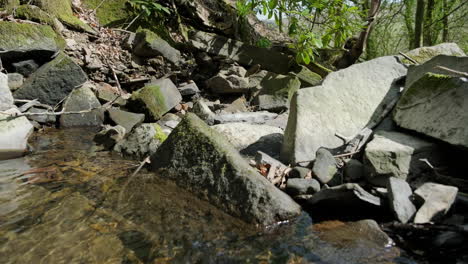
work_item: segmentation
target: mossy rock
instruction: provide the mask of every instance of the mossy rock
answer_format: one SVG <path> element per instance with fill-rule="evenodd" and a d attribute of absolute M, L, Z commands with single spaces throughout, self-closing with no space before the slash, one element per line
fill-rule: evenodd
<path fill-rule="evenodd" d="M 102 2 L 102 0 L 82 0 L 83 4 L 88 8 L 93 10 L 96 9 L 96 14 L 99 21 L 101 25 L 106 26 L 120 26 L 127 22 L 130 22 L 133 18 L 132 14 L 129 11 L 126 4 L 129 1 L 125 0 L 109 0 Z M 99 5 L 102 3 L 101 7 Z"/>
<path fill-rule="evenodd" d="M 179 65 L 182 61 L 182 57 L 180 51 L 174 48 L 166 41 L 157 34 L 147 29 L 139 29 L 137 33 L 135 40 L 134 54 L 141 57 L 153 57 L 161 55 L 175 65 Z"/>
<path fill-rule="evenodd" d="M 48 25 L 56 29 L 58 28 L 57 24 L 55 21 L 55 17 L 52 16 L 38 7 L 33 5 L 20 5 L 15 11 L 15 17 L 17 17 L 21 19 L 28 20 L 39 23 Z"/>
<path fill-rule="evenodd" d="M 323 79 L 320 75 L 312 71 L 306 67 L 301 65 L 299 65 L 298 70 L 297 70 L 291 73 L 296 76 L 301 82 L 301 88 L 310 87 L 320 85 Z"/>
<path fill-rule="evenodd" d="M 3 9 L 9 12 L 20 5 L 20 0 L 0 0 L 0 9 Z"/>
<path fill-rule="evenodd" d="M 93 34 L 97 33 L 89 26 L 89 25 L 82 21 L 78 18 L 74 16 L 71 4 L 71 0 L 37 0 L 37 5 L 43 10 L 51 15 L 55 16 L 63 23 L 67 26 L 73 29 Z"/>
<path fill-rule="evenodd" d="M 422 64 L 439 55 L 462 56 L 467 56 L 464 52 L 457 44 L 453 43 L 442 43 L 437 45 L 429 47 L 423 47 L 412 50 L 407 52 L 406 55 L 407 55 L 418 63 Z M 414 63 L 405 58 L 400 56 L 403 63 L 408 64 L 414 64 Z"/>

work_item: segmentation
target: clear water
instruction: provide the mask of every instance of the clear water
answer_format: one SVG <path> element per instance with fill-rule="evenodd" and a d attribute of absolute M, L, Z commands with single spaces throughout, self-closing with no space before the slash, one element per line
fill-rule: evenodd
<path fill-rule="evenodd" d="M 129 177 L 140 163 L 124 159 L 111 153 L 99 150 L 92 142 L 92 132 L 84 130 L 49 130 L 34 135 L 31 141 L 35 152 L 23 158 L 0 162 L 0 263 L 400 263 L 409 261 L 399 257 L 401 251 L 389 243 L 388 239 L 340 222 L 332 222 L 313 225 L 311 218 L 305 213 L 295 221 L 272 230 L 261 230 L 246 224 L 220 211 L 165 180 L 163 175 L 159 176 L 143 170 L 129 181 Z"/>

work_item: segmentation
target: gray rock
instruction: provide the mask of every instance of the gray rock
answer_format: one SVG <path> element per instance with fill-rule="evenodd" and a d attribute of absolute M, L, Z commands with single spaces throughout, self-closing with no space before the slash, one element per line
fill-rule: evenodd
<path fill-rule="evenodd" d="M 314 195 L 307 202 L 312 205 L 316 205 L 320 203 L 332 204 L 337 206 L 344 207 L 358 207 L 364 205 L 381 206 L 382 202 L 380 198 L 369 193 L 357 184 L 351 183 L 341 185 L 322 190 Z"/>
<path fill-rule="evenodd" d="M 249 223 L 268 225 L 298 216 L 302 209 L 287 195 L 278 189 L 262 176 L 243 159 L 230 143 L 225 141 L 219 133 L 210 128 L 200 119 L 196 115 L 188 113 L 179 125 L 151 158 L 152 169 L 167 178 L 176 181 L 179 186 L 188 190 L 203 199 L 208 201 L 220 209 Z"/>
<path fill-rule="evenodd" d="M 322 184 L 326 184 L 332 180 L 338 171 L 336 165 L 336 161 L 333 155 L 327 149 L 321 148 L 317 151 L 316 155 L 316 159 L 313 166 L 312 171 L 314 176 L 318 178 L 318 179 Z"/>
<path fill-rule="evenodd" d="M 167 42 L 161 38 L 155 33 L 146 29 L 138 31 L 135 38 L 133 53 L 138 56 L 143 57 L 155 57 L 160 55 L 172 63 L 178 65 L 183 62 L 182 56 L 178 50 L 174 48 Z"/>
<path fill-rule="evenodd" d="M 434 57 L 438 55 L 462 56 L 466 56 L 463 50 L 455 43 L 442 43 L 437 45 L 429 47 L 423 47 L 419 48 L 406 52 L 407 55 L 415 60 L 420 64 L 422 64 Z M 400 57 L 405 62 L 410 62 L 404 59 Z"/>
<path fill-rule="evenodd" d="M 25 116 L 12 119 L 8 119 L 9 115 L 5 114 L 0 114 L 0 160 L 11 159 L 19 157 L 25 154 L 27 150 L 27 142 L 29 137 L 32 133 L 34 129 L 32 125 Z M 17 111 L 15 108 L 9 111 Z"/>
<path fill-rule="evenodd" d="M 226 137 L 227 141 L 231 144 L 244 155 L 253 156 L 259 151 L 264 152 L 269 155 L 278 157 L 282 142 L 282 135 L 283 131 L 281 129 L 264 125 L 255 125 L 244 123 L 230 123 L 226 124 L 222 124 L 211 127 Z"/>
<path fill-rule="evenodd" d="M 292 168 L 288 175 L 288 177 L 289 179 L 294 178 L 306 178 L 311 172 L 311 170 L 307 168 L 297 166 L 293 168 Z"/>
<path fill-rule="evenodd" d="M 291 73 L 294 75 L 300 80 L 301 84 L 301 88 L 311 87 L 315 86 L 320 85 L 322 81 L 322 77 L 316 73 L 311 71 L 306 67 L 302 65 L 300 65 L 298 70 Z"/>
<path fill-rule="evenodd" d="M 356 182 L 364 177 L 365 169 L 364 171 L 364 166 L 360 161 L 353 159 L 351 159 L 351 160 L 347 162 L 344 168 L 343 174 L 344 174 L 345 179 L 351 182 Z"/>
<path fill-rule="evenodd" d="M 215 124 L 222 124 L 229 123 L 244 122 L 252 124 L 263 124 L 267 122 L 268 120 L 272 120 L 278 116 L 278 114 L 272 113 L 265 111 L 260 111 L 258 112 L 249 112 L 229 114 L 221 114 L 214 117 L 214 120 Z"/>
<path fill-rule="evenodd" d="M 119 142 L 123 140 L 126 134 L 126 129 L 122 126 L 118 125 L 113 127 L 106 124 L 100 132 L 95 135 L 94 140 L 97 143 L 104 146 L 105 149 L 111 149 Z"/>
<path fill-rule="evenodd" d="M 281 114 L 280 114 L 273 119 L 266 120 L 265 125 L 273 126 L 281 128 L 284 131 L 286 128 L 289 116 L 289 112 L 285 112 Z"/>
<path fill-rule="evenodd" d="M 15 62 L 17 63 L 12 63 L 12 65 L 16 72 L 26 77 L 28 77 L 36 71 L 40 67 L 38 63 L 36 61 L 32 60 L 24 60 L 26 61 Z"/>
<path fill-rule="evenodd" d="M 87 78 L 81 67 L 74 63 L 72 59 L 61 52 L 56 58 L 41 67 L 32 75 L 26 80 L 22 87 L 15 91 L 14 97 L 20 99 L 37 99 L 42 103 L 53 105 L 57 104 L 62 100 L 76 87 L 81 85 L 86 82 Z"/>
<path fill-rule="evenodd" d="M 22 86 L 24 82 L 24 76 L 18 73 L 9 73 L 8 76 L 8 85 L 11 91 L 15 91 L 16 90 Z"/>
<path fill-rule="evenodd" d="M 228 105 L 223 109 L 222 110 L 223 113 L 231 113 L 248 112 L 249 110 L 247 107 L 247 103 L 245 97 L 241 97 L 235 100 L 230 104 Z"/>
<path fill-rule="evenodd" d="M 276 112 L 280 112 L 288 109 L 290 101 L 293 95 L 296 91 L 300 89 L 301 85 L 299 78 L 293 76 L 285 75 L 280 75 L 272 73 L 268 73 L 262 80 L 259 86 L 260 90 L 253 100 L 253 104 L 257 106 L 261 110 L 267 110 Z"/>
<path fill-rule="evenodd" d="M 420 158 L 427 158 L 434 161 L 439 159 L 437 154 L 438 150 L 437 145 L 431 142 L 417 138 L 413 136 L 397 132 L 379 131 L 367 145 L 365 149 L 364 158 L 364 164 L 366 168 L 366 176 L 369 182 L 378 186 L 386 186 L 387 178 L 394 177 L 406 180 L 410 173 L 417 175 L 426 165 L 418 159 Z"/>
<path fill-rule="evenodd" d="M 27 118 L 30 120 L 35 121 L 41 124 L 46 124 L 48 125 L 55 124 L 57 120 L 57 117 L 53 115 L 47 115 L 43 114 L 45 115 L 36 115 L 28 116 Z M 48 110 L 44 109 L 32 107 L 28 111 L 28 113 L 43 113 L 47 111 Z"/>
<path fill-rule="evenodd" d="M 87 83 L 83 85 L 83 86 L 72 91 L 70 95 L 65 102 L 63 108 L 65 112 L 88 110 L 100 107 L 101 105 L 91 89 L 91 84 Z M 104 120 L 104 113 L 103 109 L 96 109 L 90 112 L 77 114 L 65 114 L 60 117 L 60 123 L 61 127 L 98 127 L 102 125 Z"/>
<path fill-rule="evenodd" d="M 399 221 L 403 223 L 408 223 L 412 218 L 416 212 L 416 208 L 411 200 L 412 192 L 411 188 L 408 183 L 404 180 L 394 177 L 390 177 L 387 182 L 388 195 L 390 206 L 394 214 Z"/>
<path fill-rule="evenodd" d="M 215 76 L 211 78 L 206 81 L 206 86 L 214 93 L 224 94 L 239 93 L 247 93 L 250 91 L 249 82 L 248 78 L 245 77 L 246 71 L 243 67 L 235 65 L 229 65 L 227 68 L 221 69 L 219 73 Z"/>
<path fill-rule="evenodd" d="M 172 129 L 175 129 L 180 122 L 181 121 L 169 120 L 171 121 L 166 121 L 162 124 L 165 126 Z"/>
<path fill-rule="evenodd" d="M 468 147 L 468 128 L 466 125 L 468 122 L 468 90 L 468 80 L 464 78 L 453 77 L 428 73 L 410 87 L 406 89 L 396 107 L 394 114 L 394 119 L 399 126 L 436 138 L 454 145 Z"/>
<path fill-rule="evenodd" d="M 429 72 L 432 73 L 448 75 L 452 76 L 457 77 L 457 75 L 443 70 L 437 67 L 440 66 L 446 67 L 457 71 L 464 72 L 468 67 L 468 57 L 460 57 L 444 55 L 438 55 L 423 64 L 417 65 L 413 65 L 409 66 L 407 75 L 405 83 L 405 89 L 409 89 L 414 83 L 420 79 Z"/>
<path fill-rule="evenodd" d="M 116 108 L 112 108 L 108 110 L 108 111 L 110 119 L 116 124 L 121 126 L 124 127 L 126 132 L 129 133 L 133 128 L 134 127 L 144 122 L 145 116 L 144 114 L 140 114 L 128 112 Z"/>
<path fill-rule="evenodd" d="M 194 105 L 192 112 L 198 116 L 200 118 L 210 125 L 214 124 L 214 120 L 216 115 L 213 113 L 206 102 L 202 100 L 198 100 Z"/>
<path fill-rule="evenodd" d="M 338 133 L 345 136 L 354 137 L 367 125 L 376 121 L 375 119 L 382 113 L 384 106 L 398 96 L 399 89 L 393 85 L 394 81 L 406 74 L 406 68 L 393 57 L 388 56 L 353 65 L 345 69 L 329 74 L 320 86 L 302 89 L 297 92 L 291 101 L 290 113 L 282 150 L 282 159 L 292 164 L 305 160 L 314 160 L 316 152 L 320 147 L 331 149 L 341 146 L 344 142 L 334 135 Z"/>
<path fill-rule="evenodd" d="M 178 88 L 182 96 L 189 96 L 194 95 L 200 93 L 200 91 L 198 87 L 195 82 L 192 81 L 187 83 L 182 83 Z"/>
<path fill-rule="evenodd" d="M 413 192 L 419 197 L 424 200 L 424 204 L 420 207 L 416 214 L 414 219 L 414 223 L 418 223 L 420 224 L 427 223 L 438 220 L 448 212 L 455 200 L 458 192 L 458 188 L 451 186 L 427 182 Z"/>
<path fill-rule="evenodd" d="M 15 107 L 14 104 L 14 99 L 10 90 L 8 83 L 8 77 L 7 75 L 0 72 L 0 111 L 2 111 Z"/>
<path fill-rule="evenodd" d="M 172 82 L 170 79 L 159 79 L 152 82 L 148 84 L 143 88 L 134 92 L 130 98 L 129 107 L 135 111 L 142 111 L 142 109 L 146 109 L 146 112 L 155 120 L 159 120 L 162 116 L 173 108 L 181 102 L 182 97 L 176 86 Z"/>
<path fill-rule="evenodd" d="M 290 64 L 293 59 L 291 56 L 271 50 L 248 45 L 238 41 L 209 33 L 198 31 L 199 32 L 194 32 L 189 36 L 190 42 L 195 48 L 213 55 L 219 55 L 233 60 L 244 66 L 259 64 L 265 69 L 277 73 L 285 73 L 289 72 Z"/>
<path fill-rule="evenodd" d="M 99 83 L 96 88 L 96 94 L 99 100 L 106 103 L 109 102 L 114 102 L 114 104 L 121 106 L 125 106 L 127 102 L 128 101 L 124 98 L 128 98 L 127 95 L 120 95 L 118 90 L 110 85 L 106 83 Z"/>
<path fill-rule="evenodd" d="M 119 152 L 127 156 L 136 158 L 141 159 L 145 158 L 155 153 L 162 142 L 160 133 L 163 132 L 158 124 L 141 124 L 133 129 L 133 131 L 123 140 L 117 143 L 114 147 L 114 151 Z"/>
<path fill-rule="evenodd" d="M 291 178 L 287 181 L 286 185 L 285 192 L 293 196 L 299 195 L 314 194 L 320 191 L 320 184 L 317 180 L 313 179 Z"/>

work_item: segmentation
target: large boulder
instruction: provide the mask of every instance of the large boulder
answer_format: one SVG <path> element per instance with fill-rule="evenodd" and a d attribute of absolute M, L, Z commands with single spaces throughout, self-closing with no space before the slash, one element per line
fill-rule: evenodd
<path fill-rule="evenodd" d="M 412 50 L 407 52 L 406 55 L 407 55 L 418 62 L 420 64 L 424 63 L 429 60 L 438 55 L 464 56 L 466 56 L 463 50 L 455 43 L 442 43 L 437 45 L 429 47 L 423 47 Z M 403 59 L 403 62 L 410 62 L 405 59 Z"/>
<path fill-rule="evenodd" d="M 42 103 L 54 105 L 61 101 L 76 87 L 81 85 L 87 81 L 87 77 L 81 68 L 69 57 L 63 53 L 59 53 L 58 56 L 46 64 L 42 66 L 27 79 L 21 88 L 20 88 L 14 92 L 14 97 L 20 99 L 37 99 Z"/>
<path fill-rule="evenodd" d="M 183 62 L 181 54 L 177 49 L 173 48 L 170 44 L 160 37 L 155 33 L 149 30 L 144 29 L 137 32 L 135 39 L 133 51 L 135 55 L 142 57 L 155 57 L 161 55 L 166 59 L 172 63 L 178 65 Z"/>
<path fill-rule="evenodd" d="M 260 110 L 275 111 L 281 112 L 289 108 L 289 103 L 295 92 L 299 90 L 301 86 L 301 82 L 298 77 L 287 75 L 281 75 L 272 73 L 268 73 L 262 80 L 259 85 L 260 91 L 256 96 L 253 101 L 254 105 L 257 105 Z"/>
<path fill-rule="evenodd" d="M 366 175 L 369 181 L 375 185 L 385 187 L 389 177 L 396 177 L 405 181 L 410 173 L 418 175 L 426 165 L 418 159 L 423 158 L 427 158 L 434 162 L 438 161 L 437 153 L 439 152 L 436 144 L 413 136 L 397 132 L 379 131 L 367 145 L 365 149 L 364 163 L 366 168 Z"/>
<path fill-rule="evenodd" d="M 7 114 L 0 114 L 0 160 L 16 158 L 22 156 L 27 150 L 27 142 L 29 137 L 32 133 L 34 129 L 32 125 L 26 117 L 16 117 L 12 118 Z"/>
<path fill-rule="evenodd" d="M 454 145 L 468 147 L 468 115 L 468 82 L 466 78 L 452 77 L 451 76 L 428 73 L 423 77 L 406 88 L 394 111 L 394 120 L 400 126 L 444 141 Z"/>
<path fill-rule="evenodd" d="M 143 88 L 134 92 L 130 98 L 131 102 L 130 108 L 136 111 L 142 111 L 142 109 L 146 109 L 146 111 L 153 119 L 158 120 L 166 113 L 181 102 L 182 98 L 181 94 L 177 88 L 170 79 L 161 79 L 152 82 L 148 84 Z"/>
<path fill-rule="evenodd" d="M 253 46 L 231 39 L 209 33 L 197 31 L 199 32 L 191 32 L 190 39 L 191 45 L 200 50 L 215 55 L 219 55 L 233 60 L 244 66 L 259 64 L 265 69 L 277 73 L 285 73 L 289 72 L 290 64 L 294 62 L 294 58 L 288 55 L 275 51 L 263 48 Z"/>
<path fill-rule="evenodd" d="M 72 92 L 65 102 L 63 108 L 64 112 L 86 111 L 82 113 L 67 114 L 63 114 L 60 118 L 60 123 L 61 127 L 98 127 L 102 125 L 104 120 L 104 110 L 99 108 L 101 105 L 99 101 L 87 83 L 81 87 L 74 90 Z"/>
<path fill-rule="evenodd" d="M 205 200 L 210 202 L 222 210 L 247 222 L 266 225 L 293 218 L 300 214 L 301 208 L 287 195 L 278 189 L 254 169 L 239 155 L 238 151 L 217 132 L 210 128 L 200 119 L 196 115 L 189 113 L 161 146 L 151 160 L 152 169 L 165 177 L 176 181 L 178 185 L 186 189 Z"/>
<path fill-rule="evenodd" d="M 388 56 L 357 64 L 345 69 L 329 74 L 320 86 L 302 89 L 295 94 L 291 102 L 290 113 L 285 133 L 285 138 L 282 150 L 282 158 L 289 163 L 293 164 L 299 161 L 314 160 L 316 151 L 321 147 L 334 148 L 341 146 L 344 142 L 334 135 L 338 133 L 345 136 L 354 137 L 366 126 L 379 117 L 385 106 L 398 96 L 399 90 L 393 82 L 406 74 L 406 68 L 394 57 Z"/>
<path fill-rule="evenodd" d="M 21 23 L 0 21 L 0 58 L 2 59 L 4 66 L 12 62 L 19 61 L 25 58 L 33 58 L 39 61 L 46 61 L 61 48 L 63 48 L 65 44 L 64 40 L 54 32 L 52 28 L 48 26 L 38 25 L 34 25 L 26 23 Z"/>
<path fill-rule="evenodd" d="M 11 108 L 14 107 L 14 100 L 11 92 L 8 85 L 8 77 L 7 75 L 0 72 L 0 111 L 3 111 Z"/>

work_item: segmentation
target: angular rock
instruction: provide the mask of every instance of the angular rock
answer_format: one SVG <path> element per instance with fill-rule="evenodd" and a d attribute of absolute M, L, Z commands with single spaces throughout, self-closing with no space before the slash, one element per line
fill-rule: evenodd
<path fill-rule="evenodd" d="M 279 112 L 283 111 L 289 108 L 289 104 L 292 97 L 294 93 L 300 89 L 301 83 L 297 77 L 268 73 L 261 82 L 259 86 L 260 90 L 252 102 L 261 110 L 266 110 L 270 111 Z"/>
<path fill-rule="evenodd" d="M 366 176 L 369 182 L 378 186 L 386 186 L 387 178 L 394 177 L 406 180 L 409 174 L 412 173 L 416 175 L 426 166 L 423 162 L 419 161 L 419 158 L 426 158 L 437 161 L 437 146 L 433 143 L 412 136 L 397 132 L 379 131 L 367 145 L 365 149 L 364 165 L 366 166 Z"/>
<path fill-rule="evenodd" d="M 214 120 L 216 115 L 213 113 L 206 102 L 202 100 L 198 100 L 195 104 L 192 110 L 194 114 L 195 114 L 200 118 L 206 122 L 207 124 L 212 125 L 214 124 Z"/>
<path fill-rule="evenodd" d="M 31 115 L 33 116 L 28 116 L 28 119 L 34 121 L 35 121 L 41 124 L 55 124 L 57 119 L 56 116 L 52 115 Z M 28 111 L 28 113 L 42 113 L 47 111 L 48 110 L 44 109 L 32 107 Z"/>
<path fill-rule="evenodd" d="M 94 109 L 100 107 L 101 105 L 91 89 L 90 88 L 90 84 L 86 84 L 72 91 L 70 95 L 65 102 L 63 108 L 65 112 L 70 112 L 88 110 L 93 110 L 89 112 L 76 114 L 65 114 L 60 117 L 60 123 L 61 127 L 98 127 L 102 125 L 104 120 L 104 113 L 103 109 L 98 109 Z"/>
<path fill-rule="evenodd" d="M 422 224 L 431 222 L 439 220 L 443 216 L 448 212 L 455 200 L 458 192 L 458 188 L 450 186 L 428 182 L 424 184 L 413 192 L 416 194 L 416 195 L 424 200 L 424 204 L 420 207 L 416 214 L 414 219 L 414 223 Z"/>
<path fill-rule="evenodd" d="M 293 196 L 299 195 L 314 194 L 320 191 L 320 184 L 317 180 L 313 179 L 291 178 L 287 181 L 285 192 Z"/>
<path fill-rule="evenodd" d="M 289 196 L 282 192 L 269 182 L 247 163 L 239 154 L 232 145 L 225 141 L 219 133 L 210 128 L 200 119 L 196 115 L 189 113 L 161 146 L 151 160 L 152 169 L 162 174 L 166 178 L 176 181 L 178 185 L 186 189 L 224 211 L 247 222 L 267 225 L 298 216 L 301 210 L 299 205 L 294 202 Z"/>
<path fill-rule="evenodd" d="M 0 111 L 2 111 L 15 107 L 14 104 L 14 99 L 10 90 L 8 83 L 8 77 L 7 75 L 0 72 Z"/>
<path fill-rule="evenodd" d="M 118 142 L 114 147 L 114 151 L 120 152 L 126 156 L 129 156 L 141 159 L 145 158 L 155 153 L 162 142 L 167 136 L 163 133 L 161 127 L 157 124 L 147 124 L 142 124 L 134 128 L 132 132 L 122 141 Z"/>
<path fill-rule="evenodd" d="M 32 133 L 34 129 L 32 125 L 25 116 L 9 119 L 10 116 L 5 114 L 0 114 L 0 160 L 17 158 L 25 154 L 27 150 L 27 142 L 29 137 Z"/>
<path fill-rule="evenodd" d="M 97 143 L 104 146 L 105 149 L 111 149 L 119 142 L 123 140 L 126 134 L 126 129 L 123 127 L 119 125 L 111 127 L 111 126 L 106 125 L 99 133 L 95 135 L 94 140 Z"/>
<path fill-rule="evenodd" d="M 227 124 L 214 125 L 212 128 L 225 136 L 228 142 L 232 144 L 237 150 L 241 151 L 242 154 L 251 156 L 255 155 L 259 150 L 271 156 L 278 156 L 279 154 L 282 142 L 282 130 L 278 128 L 264 125 L 255 125 L 244 123 L 229 123 Z"/>
<path fill-rule="evenodd" d="M 196 48 L 213 55 L 219 55 L 233 60 L 242 65 L 247 66 L 257 64 L 261 65 L 265 69 L 277 73 L 285 74 L 285 73 L 289 72 L 290 64 L 294 60 L 291 56 L 271 50 L 248 45 L 238 41 L 213 34 L 199 31 L 195 32 L 191 32 L 190 39 L 190 43 Z"/>
<path fill-rule="evenodd" d="M 406 74 L 406 68 L 393 57 L 388 56 L 357 64 L 342 70 L 329 74 L 320 86 L 302 89 L 296 93 L 291 101 L 290 113 L 282 150 L 282 159 L 292 164 L 306 160 L 314 160 L 316 151 L 321 147 L 332 149 L 342 145 L 343 141 L 335 136 L 336 133 L 347 136 L 354 137 L 367 125 L 374 122 L 375 118 L 379 116 L 385 105 L 394 100 L 399 93 L 399 89 L 393 85 L 394 81 Z"/>
<path fill-rule="evenodd" d="M 307 201 L 309 204 L 314 205 L 321 203 L 331 204 L 343 207 L 359 207 L 360 205 L 364 205 L 381 206 L 382 202 L 380 198 L 369 193 L 357 184 L 351 183 L 341 185 L 337 186 L 326 189 L 323 189 Z"/>
<path fill-rule="evenodd" d="M 319 85 L 322 83 L 322 77 L 316 73 L 311 71 L 307 67 L 300 65 L 298 70 L 291 73 L 294 75 L 300 80 L 301 84 L 301 88 L 311 87 Z"/>
<path fill-rule="evenodd" d="M 223 109 L 222 110 L 223 113 L 231 113 L 248 112 L 249 110 L 247 107 L 247 102 L 245 98 L 245 97 L 242 96 L 234 101 Z"/>
<path fill-rule="evenodd" d="M 9 73 L 8 75 L 7 73 L 8 79 L 8 84 L 9 88 L 11 91 L 15 91 L 16 90 L 22 86 L 24 82 L 24 76 L 18 73 Z"/>
<path fill-rule="evenodd" d="M 4 65 L 23 60 L 32 58 L 36 60 L 44 62 L 50 60 L 50 57 L 56 53 L 60 48 L 64 47 L 64 40 L 56 34 L 52 28 L 48 26 L 38 25 L 34 25 L 26 23 L 21 23 L 0 21 L 0 57 Z"/>
<path fill-rule="evenodd" d="M 280 128 L 284 131 L 286 128 L 289 116 L 289 112 L 285 112 L 277 116 L 273 119 L 265 120 L 267 121 L 263 124 L 276 127 Z"/>
<path fill-rule="evenodd" d="M 416 208 L 411 200 L 412 191 L 410 186 L 405 180 L 393 177 L 390 177 L 387 182 L 388 197 L 390 206 L 395 216 L 400 222 L 404 223 L 408 223 L 412 218 L 416 212 Z"/>
<path fill-rule="evenodd" d="M 405 90 L 394 111 L 394 120 L 400 126 L 436 138 L 454 145 L 468 147 L 468 128 L 466 125 L 468 122 L 468 96 L 468 80 L 465 78 L 453 77 L 428 73 Z"/>
<path fill-rule="evenodd" d="M 43 10 L 49 14 L 57 17 L 62 23 L 71 28 L 80 31 L 86 32 L 92 34 L 96 34 L 96 32 L 87 24 L 74 15 L 72 8 L 72 1 L 54 0 L 36 0 L 35 3 L 38 6 Z"/>
<path fill-rule="evenodd" d="M 26 77 L 28 77 L 32 74 L 39 68 L 39 64 L 36 61 L 32 60 L 27 60 L 23 61 L 12 63 L 12 66 L 16 72 Z"/>
<path fill-rule="evenodd" d="M 229 123 L 244 122 L 252 124 L 263 124 L 267 122 L 269 120 L 275 119 L 278 115 L 279 114 L 272 113 L 265 111 L 260 111 L 258 112 L 248 112 L 229 114 L 221 114 L 214 117 L 214 120 L 215 124 L 222 124 Z"/>
<path fill-rule="evenodd" d="M 181 102 L 182 97 L 176 86 L 172 82 L 170 79 L 161 79 L 159 80 L 153 81 L 140 90 L 133 92 L 133 93 L 130 99 L 132 104 L 130 108 L 135 110 L 141 112 L 143 107 L 153 119 L 158 120 L 166 113 Z"/>
<path fill-rule="evenodd" d="M 110 119 L 118 125 L 124 127 L 126 132 L 129 133 L 133 128 L 134 127 L 144 122 L 145 116 L 144 114 L 140 114 L 128 112 L 116 108 L 112 108 L 108 110 L 108 111 Z"/>
<path fill-rule="evenodd" d="M 429 47 L 423 47 L 412 50 L 407 52 L 406 55 L 417 61 L 420 64 L 422 64 L 429 60 L 438 55 L 463 56 L 467 56 L 466 55 L 463 50 L 455 43 L 442 43 L 437 45 Z M 410 62 L 402 58 L 404 63 Z"/>
<path fill-rule="evenodd" d="M 250 91 L 249 82 L 248 78 L 245 77 L 246 71 L 243 67 L 235 65 L 231 65 L 228 67 L 223 69 L 215 76 L 211 78 L 206 81 L 206 85 L 212 92 L 221 94 L 240 93 L 247 93 Z"/>
<path fill-rule="evenodd" d="M 125 106 L 127 102 L 128 101 L 124 98 L 128 98 L 128 94 L 120 95 L 120 91 L 116 88 L 106 83 L 99 83 L 96 88 L 97 88 L 96 93 L 98 98 L 102 101 L 107 103 L 108 102 L 114 102 L 114 104 L 116 104 L 120 106 Z"/>
<path fill-rule="evenodd" d="M 172 63 L 178 65 L 183 62 L 181 54 L 178 50 L 174 48 L 168 43 L 157 35 L 158 34 L 146 29 L 144 29 L 137 32 L 134 44 L 134 48 L 133 53 L 138 56 L 143 57 L 155 57 L 161 55 L 166 59 Z"/>
<path fill-rule="evenodd" d="M 468 57 L 462 57 L 443 55 L 438 55 L 423 64 L 417 65 L 412 65 L 408 68 L 408 72 L 405 83 L 405 89 L 409 89 L 415 82 L 422 78 L 425 74 L 430 73 L 442 74 L 457 77 L 457 75 L 453 73 L 447 72 L 437 67 L 442 66 L 457 71 L 464 72 L 468 67 Z"/>
<path fill-rule="evenodd" d="M 322 184 L 326 184 L 331 181 L 336 174 L 338 170 L 337 171 L 336 161 L 334 157 L 327 149 L 321 148 L 317 151 L 316 155 L 316 159 L 313 166 L 312 171 L 314 176 L 318 178 L 318 179 Z"/>
<path fill-rule="evenodd" d="M 181 84 L 178 88 L 182 96 L 189 96 L 194 95 L 200 93 L 200 91 L 198 87 L 195 82 L 191 81 L 191 82 Z"/>
<path fill-rule="evenodd" d="M 51 61 L 43 65 L 26 80 L 22 87 L 15 91 L 14 97 L 20 99 L 37 99 L 42 103 L 53 105 L 57 104 L 62 100 L 76 87 L 81 85 L 87 81 L 87 77 L 81 68 L 81 67 L 74 63 L 72 59 L 63 53 L 59 53 L 59 55 Z"/>

